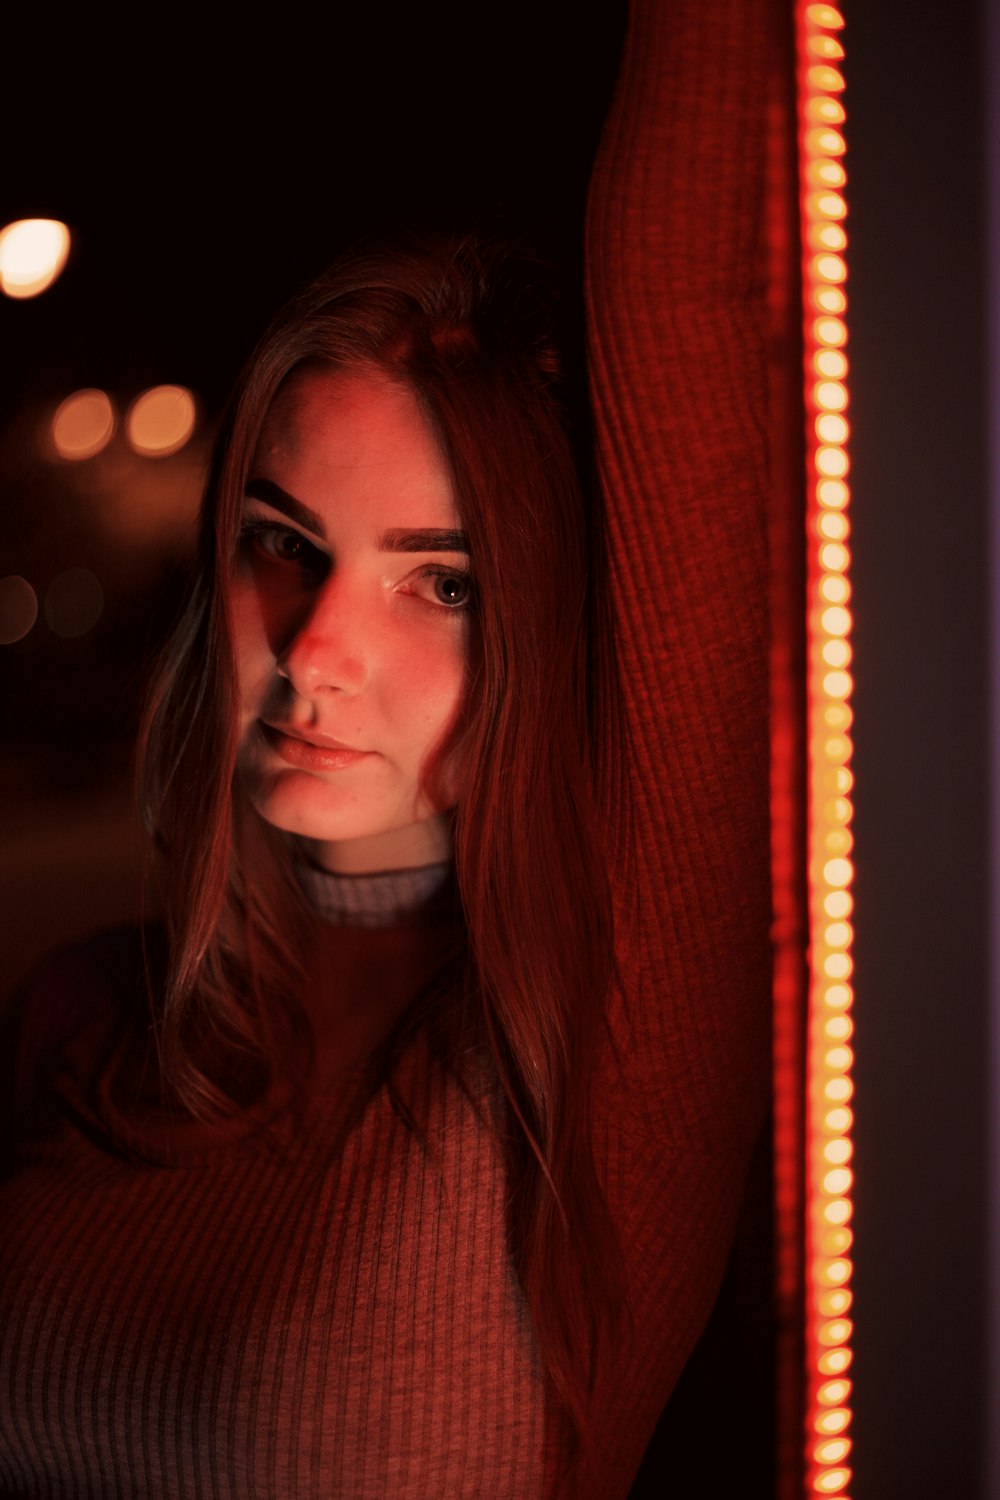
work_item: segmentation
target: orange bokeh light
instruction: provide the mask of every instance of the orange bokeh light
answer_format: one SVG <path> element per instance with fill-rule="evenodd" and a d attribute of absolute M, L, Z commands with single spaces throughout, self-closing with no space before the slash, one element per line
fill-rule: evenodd
<path fill-rule="evenodd" d="M 819 3 L 812 3 L 806 7 L 806 19 L 812 26 L 829 30 L 835 30 L 842 29 L 845 23 L 842 15 L 838 9 L 832 5 Z"/>
<path fill-rule="evenodd" d="M 839 124 L 845 120 L 845 111 L 839 100 L 828 96 L 818 95 L 812 95 L 806 104 L 805 114 L 807 119 L 821 121 L 825 123 Z"/>
<path fill-rule="evenodd" d="M 813 327 L 813 334 L 818 343 L 840 347 L 847 341 L 847 331 L 845 323 L 838 317 L 826 317 L 817 319 Z"/>
<path fill-rule="evenodd" d="M 808 83 L 811 89 L 818 93 L 838 93 L 844 89 L 845 83 L 842 73 L 834 67 L 820 64 L 809 68 L 808 73 Z"/>
<path fill-rule="evenodd" d="M 30 582 L 20 575 L 9 575 L 0 579 L 0 646 L 13 645 L 26 637 L 35 625 L 39 612 L 38 596 Z"/>
<path fill-rule="evenodd" d="M 841 411 L 847 406 L 847 393 L 846 388 L 840 380 L 826 380 L 818 383 L 814 388 L 814 395 L 817 405 L 827 412 L 836 413 Z M 826 441 L 843 441 L 846 437 L 846 429 L 843 438 L 839 439 L 827 437 L 823 431 L 818 434 Z"/>
<path fill-rule="evenodd" d="M 813 294 L 813 299 L 817 307 L 824 312 L 838 315 L 846 311 L 846 297 L 842 289 L 838 286 L 822 284 L 816 287 Z"/>
<path fill-rule="evenodd" d="M 67 226 L 59 220 L 34 218 L 15 221 L 0 230 L 0 290 L 13 299 L 29 299 L 45 291 L 60 276 L 68 258 L 71 240 Z"/>
<path fill-rule="evenodd" d="M 104 449 L 114 434 L 116 422 L 114 409 L 108 394 L 98 389 L 83 389 L 72 394 L 59 405 L 52 419 L 50 434 L 53 447 L 59 457 L 68 461 L 80 461 L 94 456 Z"/>
<path fill-rule="evenodd" d="M 842 1432 L 850 1424 L 850 1413 L 843 1406 L 819 1414 L 815 1423 L 816 1430 L 824 1433 L 831 1434 Z"/>
<path fill-rule="evenodd" d="M 840 349 L 821 348 L 814 354 L 814 366 L 817 373 L 834 381 L 841 381 L 847 372 L 848 366 L 847 358 Z"/>
<path fill-rule="evenodd" d="M 195 401 L 190 391 L 183 387 L 172 385 L 161 385 L 146 391 L 133 402 L 126 417 L 126 433 L 130 444 L 135 452 L 147 457 L 164 457 L 174 454 L 184 447 L 194 431 L 197 413 Z"/>

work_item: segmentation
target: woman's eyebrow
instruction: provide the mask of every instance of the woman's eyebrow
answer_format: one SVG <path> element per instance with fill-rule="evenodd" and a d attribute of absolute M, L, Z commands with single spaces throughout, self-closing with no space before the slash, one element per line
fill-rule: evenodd
<path fill-rule="evenodd" d="M 455 552 L 468 554 L 470 550 L 468 537 L 463 531 L 442 529 L 403 529 L 395 528 L 384 532 L 378 539 L 378 551 L 420 552 Z"/>
<path fill-rule="evenodd" d="M 278 511 L 304 528 L 319 536 L 325 536 L 325 526 L 321 516 L 286 492 L 277 484 L 266 478 L 249 479 L 245 488 L 245 497 L 259 500 Z"/>

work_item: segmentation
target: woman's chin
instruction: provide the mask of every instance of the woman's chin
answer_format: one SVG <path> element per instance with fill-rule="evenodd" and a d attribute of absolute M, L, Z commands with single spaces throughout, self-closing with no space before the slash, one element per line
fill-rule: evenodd
<path fill-rule="evenodd" d="M 376 830 L 349 838 L 320 838 L 300 836 L 299 841 L 310 862 L 334 873 L 357 874 L 388 870 L 415 868 L 444 861 L 451 857 L 451 820 L 445 813 L 436 815 L 398 827 Z"/>
<path fill-rule="evenodd" d="M 262 820 L 276 829 L 296 837 L 310 861 L 338 873 L 364 873 L 378 870 L 413 868 L 451 858 L 451 815 L 431 809 L 390 807 L 378 810 L 353 798 L 319 795 L 314 778 L 300 777 L 288 776 L 248 778 L 247 789 L 251 803 Z M 292 783 L 312 779 L 313 786 L 297 787 Z"/>

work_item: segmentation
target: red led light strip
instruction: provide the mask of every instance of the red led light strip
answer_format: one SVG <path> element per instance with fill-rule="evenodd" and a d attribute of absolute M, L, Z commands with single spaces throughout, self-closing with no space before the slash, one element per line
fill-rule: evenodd
<path fill-rule="evenodd" d="M 805 1225 L 806 1496 L 849 1497 L 851 1362 L 852 1071 L 852 834 L 850 586 L 846 323 L 845 202 L 842 14 L 831 5 L 800 3 L 796 10 L 804 319 L 807 482 L 807 678 L 809 951 L 805 1123 Z"/>

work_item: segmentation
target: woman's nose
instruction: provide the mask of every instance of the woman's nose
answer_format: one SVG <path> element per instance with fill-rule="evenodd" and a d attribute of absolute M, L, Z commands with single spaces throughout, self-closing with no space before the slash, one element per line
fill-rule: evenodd
<path fill-rule="evenodd" d="M 368 653 L 364 638 L 366 634 L 362 608 L 342 575 L 331 573 L 318 590 L 306 613 L 290 632 L 287 643 L 276 657 L 277 671 L 289 680 L 297 693 L 304 696 L 330 691 L 354 695 L 363 688 L 368 674 Z"/>

